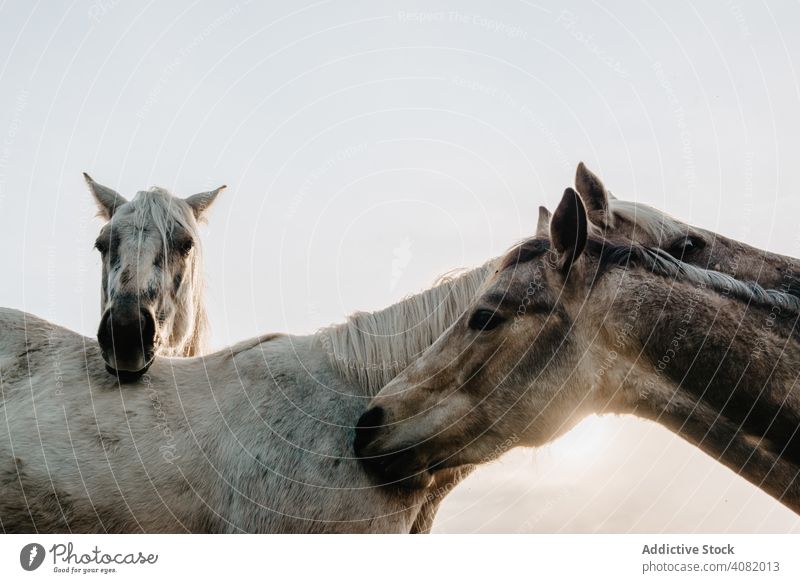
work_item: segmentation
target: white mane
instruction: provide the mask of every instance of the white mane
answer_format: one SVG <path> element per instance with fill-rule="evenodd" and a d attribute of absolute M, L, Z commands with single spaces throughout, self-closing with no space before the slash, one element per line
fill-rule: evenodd
<path fill-rule="evenodd" d="M 458 274 L 451 273 L 440 278 L 432 288 L 407 298 L 387 308 L 374 312 L 355 312 L 345 323 L 330 326 L 319 331 L 318 335 L 331 363 L 345 378 L 366 388 L 373 395 L 417 358 L 428 347 L 464 312 L 474 298 L 485 279 L 494 268 L 494 259 L 480 267 Z"/>
<path fill-rule="evenodd" d="M 134 224 L 138 230 L 146 226 L 155 228 L 161 236 L 166 246 L 169 237 L 176 227 L 186 229 L 193 237 L 197 235 L 196 223 L 191 218 L 191 209 L 183 201 L 173 196 L 168 190 L 158 187 L 153 187 L 147 191 L 139 191 L 131 201 L 134 211 Z"/>
<path fill-rule="evenodd" d="M 620 217 L 635 225 L 655 241 L 664 241 L 674 239 L 686 234 L 688 226 L 670 215 L 643 203 L 613 199 L 609 199 L 609 207 L 613 215 Z"/>
<path fill-rule="evenodd" d="M 183 230 L 191 235 L 194 243 L 192 261 L 186 268 L 180 289 L 175 298 L 176 318 L 191 318 L 193 330 L 188 342 L 180 346 L 163 346 L 163 354 L 170 356 L 190 356 L 205 353 L 208 325 L 204 302 L 203 259 L 201 240 L 198 230 L 198 226 L 191 209 L 186 202 L 160 187 L 153 187 L 147 191 L 139 191 L 130 202 L 134 209 L 133 216 L 134 227 L 138 230 L 145 228 L 153 229 L 158 233 L 164 253 L 167 253 L 172 234 L 177 230 Z M 169 274 L 170 281 L 174 274 Z"/>

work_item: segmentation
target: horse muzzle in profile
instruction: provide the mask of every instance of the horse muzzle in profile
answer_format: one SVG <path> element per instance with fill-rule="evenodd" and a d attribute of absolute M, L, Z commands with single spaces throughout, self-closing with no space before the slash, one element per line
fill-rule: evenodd
<path fill-rule="evenodd" d="M 432 480 L 432 467 L 419 453 L 413 445 L 405 448 L 386 448 L 382 445 L 384 434 L 392 429 L 384 424 L 385 414 L 381 407 L 377 406 L 369 409 L 361 416 L 355 428 L 354 451 L 364 467 L 381 481 L 382 485 L 414 489 L 428 487 Z"/>
<path fill-rule="evenodd" d="M 103 313 L 98 331 L 97 338 L 108 372 L 116 376 L 123 382 L 131 382 L 136 380 L 146 372 L 152 363 L 156 352 L 156 324 L 155 319 L 150 311 L 131 302 L 126 302 L 119 306 L 112 306 Z"/>

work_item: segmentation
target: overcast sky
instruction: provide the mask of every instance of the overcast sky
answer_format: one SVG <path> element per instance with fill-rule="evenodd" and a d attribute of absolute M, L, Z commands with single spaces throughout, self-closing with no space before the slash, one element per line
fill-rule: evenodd
<path fill-rule="evenodd" d="M 0 304 L 29 311 L 91 336 L 99 318 L 100 260 L 91 247 L 100 225 L 81 177 L 82 171 L 127 195 L 156 184 L 183 196 L 228 183 L 204 230 L 209 307 L 215 348 L 267 331 L 311 332 L 354 311 L 381 308 L 428 286 L 445 270 L 478 265 L 534 230 L 538 205 L 554 206 L 583 159 L 619 197 L 647 202 L 695 224 L 782 253 L 800 255 L 798 163 L 800 132 L 800 47 L 798 2 L 572 2 L 193 2 L 16 2 L 0 2 L 0 272 Z M 436 531 L 569 532 L 687 531 L 800 532 L 799 518 L 694 448 L 657 426 L 629 418 L 591 418 L 559 442 L 541 451 L 517 451 L 475 474 L 445 501 Z"/>

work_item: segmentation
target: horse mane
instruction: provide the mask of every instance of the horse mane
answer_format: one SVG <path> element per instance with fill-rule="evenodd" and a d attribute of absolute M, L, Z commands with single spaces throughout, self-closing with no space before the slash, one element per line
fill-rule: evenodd
<path fill-rule="evenodd" d="M 680 281 L 685 281 L 702 286 L 722 295 L 762 308 L 777 308 L 788 311 L 793 315 L 800 315 L 800 299 L 794 293 L 771 289 L 767 289 L 755 282 L 739 280 L 729 275 L 717 271 L 704 269 L 681 261 L 660 248 L 651 248 L 633 244 L 619 244 L 605 240 L 590 238 L 587 245 L 587 250 L 600 259 L 600 272 L 610 267 L 639 267 L 658 275 Z"/>
<path fill-rule="evenodd" d="M 661 249 L 646 247 L 627 241 L 623 243 L 607 239 L 590 236 L 587 241 L 586 253 L 600 261 L 594 279 L 595 283 L 610 267 L 641 268 L 657 275 L 700 285 L 720 294 L 758 307 L 769 308 L 777 308 L 787 311 L 793 315 L 800 315 L 800 299 L 793 289 L 781 290 L 767 289 L 755 282 L 739 280 L 727 274 L 698 267 L 681 261 Z M 507 269 L 533 260 L 551 250 L 551 244 L 548 238 L 534 237 L 524 241 L 513 248 L 500 262 L 500 269 Z"/>
<path fill-rule="evenodd" d="M 133 219 L 135 227 L 139 229 L 146 227 L 155 229 L 161 239 L 161 243 L 164 254 L 168 251 L 170 240 L 174 233 L 181 230 L 189 234 L 193 240 L 193 259 L 176 299 L 178 313 L 187 313 L 191 304 L 193 308 L 193 325 L 191 338 L 179 356 L 195 356 L 205 352 L 208 328 L 208 323 L 204 300 L 202 240 L 199 234 L 197 223 L 189 206 L 181 199 L 173 196 L 168 190 L 160 187 L 152 187 L 149 191 L 139 191 L 131 201 L 134 211 Z"/>
<path fill-rule="evenodd" d="M 167 190 L 159 187 L 153 187 L 149 190 L 138 192 L 132 200 L 134 211 L 134 223 L 137 228 L 154 227 L 166 242 L 177 226 L 191 231 L 195 231 L 187 214 L 188 210 L 176 202 L 176 198 Z"/>
<path fill-rule="evenodd" d="M 616 219 L 626 221 L 645 233 L 654 241 L 668 241 L 686 235 L 689 227 L 677 219 L 664 212 L 642 203 L 615 199 L 609 199 L 609 209 Z"/>
<path fill-rule="evenodd" d="M 487 277 L 494 269 L 494 260 L 482 266 L 462 273 L 450 272 L 439 278 L 434 286 L 418 294 L 408 297 L 393 305 L 375 312 L 355 312 L 345 322 L 321 329 L 317 334 L 334 368 L 350 381 L 366 388 L 370 394 L 375 394 L 413 361 L 454 323 L 466 309 Z"/>

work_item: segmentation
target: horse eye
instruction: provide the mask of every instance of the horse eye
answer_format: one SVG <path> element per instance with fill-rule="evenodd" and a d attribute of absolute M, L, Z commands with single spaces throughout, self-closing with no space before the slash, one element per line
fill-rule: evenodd
<path fill-rule="evenodd" d="M 182 240 L 178 243 L 176 247 L 178 251 L 181 255 L 186 256 L 192 249 L 194 244 L 193 240 L 190 238 Z"/>
<path fill-rule="evenodd" d="M 692 236 L 688 236 L 675 242 L 667 250 L 671 256 L 681 259 L 687 257 L 692 253 L 703 249 L 706 245 L 704 241 L 698 237 Z"/>
<path fill-rule="evenodd" d="M 470 318 L 468 325 L 471 330 L 483 331 L 492 330 L 505 322 L 505 318 L 498 315 L 495 311 L 484 309 L 480 309 L 473 313 L 473 314 Z"/>
<path fill-rule="evenodd" d="M 108 250 L 108 248 L 106 242 L 100 239 L 99 239 L 95 241 L 94 248 L 100 252 L 101 254 L 105 254 Z"/>

